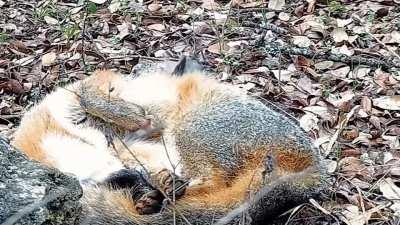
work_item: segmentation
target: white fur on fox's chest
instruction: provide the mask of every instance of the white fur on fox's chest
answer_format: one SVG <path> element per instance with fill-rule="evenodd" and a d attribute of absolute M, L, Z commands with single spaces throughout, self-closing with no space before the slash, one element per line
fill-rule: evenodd
<path fill-rule="evenodd" d="M 54 92 L 45 99 L 43 104 L 47 105 L 50 114 L 59 125 L 70 133 L 71 135 L 52 133 L 47 134 L 42 140 L 41 144 L 46 153 L 47 158 L 52 162 L 54 166 L 64 172 L 71 173 L 75 175 L 82 182 L 88 180 L 100 182 L 112 173 L 124 168 L 122 162 L 112 154 L 107 144 L 107 141 L 103 133 L 96 129 L 86 126 L 73 124 L 71 121 L 71 104 L 77 104 L 77 97 L 73 92 L 77 87 L 78 84 L 74 84 L 61 89 L 61 88 Z M 180 157 L 173 145 L 167 143 L 167 151 L 161 143 L 154 144 L 147 142 L 130 143 L 130 149 L 145 166 L 148 171 L 155 172 L 166 168 L 180 175 L 182 170 L 179 161 Z M 161 82 L 172 82 L 172 80 L 160 78 L 157 82 L 150 84 L 151 79 L 144 79 L 140 82 L 126 89 L 129 91 L 123 92 L 123 97 L 135 100 L 139 100 L 139 104 L 148 104 L 149 101 L 156 104 L 174 101 L 176 97 L 176 93 L 171 86 L 166 85 Z"/>
<path fill-rule="evenodd" d="M 133 102 L 138 105 L 147 106 L 151 105 L 156 106 L 163 106 L 167 104 L 171 104 L 176 102 L 178 98 L 176 87 L 176 80 L 172 77 L 167 75 L 161 74 L 155 74 L 153 75 L 144 75 L 139 77 L 132 80 L 128 80 L 120 94 L 121 98 L 129 102 Z"/>

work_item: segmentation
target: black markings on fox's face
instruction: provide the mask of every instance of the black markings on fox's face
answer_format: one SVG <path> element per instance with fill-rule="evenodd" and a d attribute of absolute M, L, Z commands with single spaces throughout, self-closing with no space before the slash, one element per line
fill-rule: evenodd
<path fill-rule="evenodd" d="M 183 76 L 186 74 L 188 74 L 194 72 L 201 72 L 203 69 L 199 62 L 191 57 L 187 57 L 185 56 L 183 57 L 182 57 L 176 66 L 172 73 L 172 75 L 179 76 Z"/>

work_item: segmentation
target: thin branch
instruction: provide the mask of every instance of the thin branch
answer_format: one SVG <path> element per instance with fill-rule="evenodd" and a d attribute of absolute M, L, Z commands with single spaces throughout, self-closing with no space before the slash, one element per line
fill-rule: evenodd
<path fill-rule="evenodd" d="M 126 150 L 127 150 L 137 163 L 141 166 L 148 176 L 151 174 L 149 172 L 144 165 L 136 156 L 129 148 L 127 145 L 118 134 L 115 134 L 115 135 L 121 143 Z"/>
<path fill-rule="evenodd" d="M 81 38 L 82 52 L 81 56 L 83 67 L 84 73 L 87 74 L 87 67 L 85 59 L 85 36 L 86 26 L 86 22 L 88 11 L 88 1 L 85 1 L 84 4 L 84 11 L 83 26 L 81 34 Z"/>
<path fill-rule="evenodd" d="M 267 43 L 264 47 L 266 52 L 272 55 L 278 55 L 281 53 L 289 55 L 300 55 L 304 56 L 308 58 L 319 59 L 323 59 L 338 62 L 342 62 L 348 64 L 353 64 L 355 63 L 367 65 L 375 67 L 382 67 L 386 69 L 400 68 L 400 64 L 394 62 L 381 59 L 371 59 L 359 56 L 351 56 L 335 54 L 327 52 L 315 52 L 305 48 L 301 48 L 293 46 L 282 46 L 276 43 Z"/>

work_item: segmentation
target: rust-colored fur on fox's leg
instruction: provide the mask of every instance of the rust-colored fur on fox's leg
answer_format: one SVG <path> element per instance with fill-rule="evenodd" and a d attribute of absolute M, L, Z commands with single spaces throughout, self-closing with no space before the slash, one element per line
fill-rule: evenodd
<path fill-rule="evenodd" d="M 312 197 L 318 191 L 317 187 L 320 179 L 317 171 L 314 176 L 310 176 L 310 173 L 292 176 L 289 172 L 282 177 L 266 186 L 270 190 L 262 196 L 256 202 L 251 199 L 257 196 L 257 189 L 263 191 L 262 178 L 263 159 L 259 154 L 255 154 L 245 161 L 245 165 L 237 175 L 231 181 L 228 186 L 224 180 L 223 176 L 217 176 L 213 179 L 214 183 L 209 183 L 201 188 L 188 189 L 187 193 L 180 199 L 163 211 L 159 213 L 150 215 L 138 215 L 128 193 L 121 192 L 121 191 L 114 192 L 99 189 L 92 191 L 85 191 L 86 195 L 84 199 L 84 203 L 90 206 L 87 215 L 89 222 L 86 224 L 100 225 L 109 224 L 111 220 L 115 225 L 137 225 L 148 224 L 163 225 L 172 224 L 175 220 L 176 224 L 188 224 L 184 221 L 187 220 L 192 224 L 213 224 L 228 213 L 234 208 L 246 201 L 250 202 L 248 210 L 249 218 L 251 218 L 251 224 L 265 224 L 288 209 L 294 207 Z M 240 216 L 225 224 L 239 224 Z M 297 193 L 292 193 L 293 188 L 296 188 Z M 282 207 L 281 202 L 289 204 Z M 258 165 L 258 169 L 253 167 Z M 289 180 L 284 178 L 289 176 Z M 175 219 L 173 215 L 175 209 Z"/>
<path fill-rule="evenodd" d="M 125 191 L 110 191 L 109 189 L 98 187 L 84 189 L 84 195 L 81 201 L 83 204 L 84 212 L 82 215 L 82 225 L 104 225 L 108 224 L 119 225 L 155 225 L 188 224 L 187 221 L 194 225 L 201 225 L 212 224 L 227 213 L 226 208 L 219 208 L 215 207 L 211 208 L 207 208 L 200 205 L 190 199 L 181 199 L 174 203 L 174 206 L 171 205 L 164 209 L 162 212 L 148 215 L 139 215 L 135 208 L 134 204 L 129 193 Z"/>
<path fill-rule="evenodd" d="M 264 148 L 246 156 L 243 160 L 243 164 L 239 169 L 237 173 L 229 175 L 222 170 L 215 168 L 211 170 L 214 172 L 210 179 L 205 181 L 204 183 L 197 186 L 189 187 L 185 195 L 185 199 L 189 199 L 194 202 L 205 207 L 216 207 L 214 206 L 229 208 L 244 202 L 252 195 L 260 189 L 264 182 L 264 173 L 265 168 L 264 163 L 267 153 Z"/>
<path fill-rule="evenodd" d="M 182 201 L 194 204 L 201 208 L 218 208 L 228 211 L 248 201 L 252 202 L 248 209 L 254 224 L 263 224 L 272 220 L 288 210 L 295 207 L 311 198 L 318 196 L 323 189 L 321 181 L 321 175 L 316 167 L 316 163 L 308 153 L 298 152 L 292 149 L 272 149 L 261 148 L 248 155 L 247 155 L 239 172 L 231 177 L 227 177 L 222 170 L 217 173 L 207 182 L 196 187 L 189 187 Z M 255 202 L 251 199 L 266 187 L 271 189 Z M 270 155 L 273 159 L 272 162 L 267 162 Z M 301 175 L 296 175 L 299 173 L 304 173 Z M 213 171 L 219 171 L 214 168 Z M 295 179 L 291 179 L 292 175 Z"/>

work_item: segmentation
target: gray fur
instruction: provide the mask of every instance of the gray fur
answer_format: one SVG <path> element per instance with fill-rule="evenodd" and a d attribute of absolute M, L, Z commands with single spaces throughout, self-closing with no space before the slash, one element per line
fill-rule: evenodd
<path fill-rule="evenodd" d="M 239 97 L 221 101 L 217 98 L 205 104 L 198 105 L 193 110 L 186 115 L 181 125 L 176 128 L 176 144 L 185 163 L 185 167 L 184 171 L 190 170 L 193 176 L 199 176 L 204 173 L 204 168 L 209 167 L 210 156 L 214 160 L 227 171 L 233 174 L 241 163 L 242 155 L 263 146 L 268 146 L 271 150 L 281 147 L 295 151 L 300 151 L 309 152 L 317 158 L 318 153 L 305 133 L 294 121 L 288 119 L 282 114 L 249 97 Z M 316 158 L 315 161 L 320 161 Z"/>
<path fill-rule="evenodd" d="M 264 219 L 271 219 L 291 208 L 303 203 L 311 197 L 317 196 L 319 191 L 324 189 L 324 169 L 321 164 L 321 157 L 308 136 L 295 121 L 274 109 L 265 105 L 256 99 L 246 96 L 235 95 L 228 92 L 216 90 L 217 93 L 212 93 L 195 106 L 173 127 L 172 131 L 177 149 L 182 157 L 183 171 L 188 177 L 211 175 L 214 165 L 218 165 L 230 175 L 236 175 L 246 155 L 259 148 L 267 149 L 272 152 L 277 149 L 291 150 L 300 153 L 305 153 L 313 158 L 313 168 L 317 169 L 312 173 L 307 173 L 302 179 L 287 179 L 283 182 L 274 183 L 259 201 L 252 203 L 249 208 L 249 217 L 253 219 L 253 224 L 264 224 Z M 173 223 L 172 213 L 168 211 L 157 214 L 140 216 L 128 216 L 126 212 L 117 205 L 104 200 L 102 191 L 97 191 L 95 195 L 84 198 L 83 203 L 88 211 L 85 213 L 87 224 L 101 225 L 110 223 L 118 225 L 154 224 L 159 225 Z M 212 224 L 212 220 L 218 219 L 228 212 L 227 209 L 205 209 L 198 206 L 183 205 L 178 201 L 178 207 L 192 224 Z M 113 116 L 115 109 L 104 107 L 100 103 L 100 108 L 105 111 L 100 117 L 106 117 Z M 134 121 L 138 119 L 136 114 L 125 114 Z M 186 224 L 178 215 L 178 224 Z M 236 224 L 240 218 L 236 218 L 231 224 Z M 185 67 L 179 69 L 185 72 Z M 146 108 L 151 112 L 153 108 Z M 96 103 L 94 108 L 99 107 Z"/>
<path fill-rule="evenodd" d="M 184 56 L 183 56 L 175 67 L 174 72 L 173 70 L 172 74 L 178 76 L 183 76 L 184 74 L 188 74 L 194 72 L 202 71 L 203 69 L 202 67 L 197 61 L 190 57 Z"/>
<path fill-rule="evenodd" d="M 122 99 L 110 97 L 96 91 L 96 87 L 91 87 L 83 83 L 79 91 L 80 101 L 80 105 L 85 112 L 93 116 L 98 117 L 107 122 L 112 123 L 128 130 L 134 130 L 138 129 L 141 123 L 145 121 L 146 112 L 142 107 L 136 104 L 127 102 L 122 100 Z"/>

